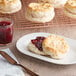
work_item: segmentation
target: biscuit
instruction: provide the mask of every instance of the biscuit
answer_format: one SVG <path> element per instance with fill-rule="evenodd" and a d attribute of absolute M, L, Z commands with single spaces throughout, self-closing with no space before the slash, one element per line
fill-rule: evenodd
<path fill-rule="evenodd" d="M 20 10 L 22 6 L 21 1 L 19 0 L 0 0 L 0 13 L 8 13 L 6 14 L 14 13 Z"/>
<path fill-rule="evenodd" d="M 63 37 L 56 35 L 51 35 L 45 39 L 44 40 L 42 44 L 43 50 L 46 54 L 51 56 L 52 58 L 56 59 L 60 59 L 64 57 L 67 53 L 69 49 L 69 45 L 68 44 Z"/>
<path fill-rule="evenodd" d="M 65 4 L 64 9 L 64 11 L 65 15 L 71 18 L 72 18 L 76 19 L 76 0 L 67 0 L 69 1 Z"/>
<path fill-rule="evenodd" d="M 30 3 L 27 8 L 25 14 L 26 19 L 33 22 L 42 23 L 48 22 L 52 20 L 54 18 L 55 14 L 54 9 L 51 5 L 52 4 L 44 3 Z"/>
<path fill-rule="evenodd" d="M 38 2 L 46 3 L 50 3 L 56 8 L 60 8 L 64 6 L 67 1 L 68 0 L 38 0 Z"/>

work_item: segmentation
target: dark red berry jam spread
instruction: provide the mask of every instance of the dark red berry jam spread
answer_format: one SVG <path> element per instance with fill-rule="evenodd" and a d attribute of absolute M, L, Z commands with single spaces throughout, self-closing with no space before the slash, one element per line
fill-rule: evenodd
<path fill-rule="evenodd" d="M 43 51 L 42 45 L 43 39 L 44 41 L 45 37 L 35 37 L 37 38 L 30 41 L 41 51 Z"/>
<path fill-rule="evenodd" d="M 11 22 L 3 21 L 2 21 L 0 22 L 0 26 L 3 26 L 1 27 L 6 26 L 11 24 Z"/>
<path fill-rule="evenodd" d="M 13 32 L 13 27 L 11 26 L 12 27 L 7 27 L 10 26 L 11 22 L 5 21 L 1 21 L 0 24 L 0 44 L 6 44 L 12 42 Z"/>

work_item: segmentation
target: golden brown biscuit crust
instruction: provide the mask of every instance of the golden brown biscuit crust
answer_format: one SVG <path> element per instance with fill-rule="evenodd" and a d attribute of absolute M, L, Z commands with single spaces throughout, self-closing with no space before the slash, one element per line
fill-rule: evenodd
<path fill-rule="evenodd" d="M 0 0 L 0 4 L 4 4 L 5 5 L 10 3 L 14 3 L 18 0 Z"/>
<path fill-rule="evenodd" d="M 43 48 L 46 49 L 46 52 L 49 51 L 55 54 L 61 53 L 62 54 L 66 53 L 67 52 L 69 47 L 66 41 L 65 41 L 63 37 L 56 35 L 52 35 L 48 37 L 43 41 Z"/>
<path fill-rule="evenodd" d="M 68 0 L 66 4 L 65 5 L 66 7 L 71 8 L 76 8 L 76 0 Z"/>
<path fill-rule="evenodd" d="M 7 14 L 14 13 L 20 10 L 22 6 L 21 3 L 21 1 L 19 0 L 0 0 L 0 13 L 6 13 Z"/>
<path fill-rule="evenodd" d="M 54 8 L 50 5 L 52 4 L 46 3 L 31 3 L 28 5 L 28 9 L 35 11 L 43 11 L 44 12 L 50 10 L 48 9 L 52 9 Z"/>

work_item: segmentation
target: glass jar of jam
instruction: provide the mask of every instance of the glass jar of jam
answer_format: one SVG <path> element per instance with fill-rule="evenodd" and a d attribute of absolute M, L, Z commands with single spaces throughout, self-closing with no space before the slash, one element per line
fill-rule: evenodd
<path fill-rule="evenodd" d="M 7 18 L 0 18 L 0 45 L 5 45 L 12 42 L 13 34 L 13 21 L 11 19 Z"/>

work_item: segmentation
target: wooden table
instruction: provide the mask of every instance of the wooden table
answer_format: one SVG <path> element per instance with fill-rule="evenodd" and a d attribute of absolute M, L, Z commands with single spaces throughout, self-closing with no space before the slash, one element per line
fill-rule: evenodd
<path fill-rule="evenodd" d="M 10 48 L 11 50 L 15 55 L 20 63 L 27 67 L 33 71 L 37 73 L 41 76 L 76 76 L 76 65 L 69 65 L 65 66 L 57 65 L 50 63 L 39 60 L 28 56 L 22 54 L 17 50 L 15 45 L 17 40 L 24 35 L 29 34 L 27 33 L 41 32 L 46 32 L 53 33 L 61 35 L 74 39 L 76 39 L 76 26 L 71 26 L 65 27 L 67 26 L 63 26 L 59 27 L 61 26 L 55 26 L 57 27 L 53 26 L 51 28 L 47 28 L 37 29 L 33 29 L 29 30 L 31 29 L 25 30 L 16 30 L 15 28 L 14 33 L 14 35 L 13 42 L 7 46 L 5 47 L 0 47 L 0 49 L 6 48 Z"/>

